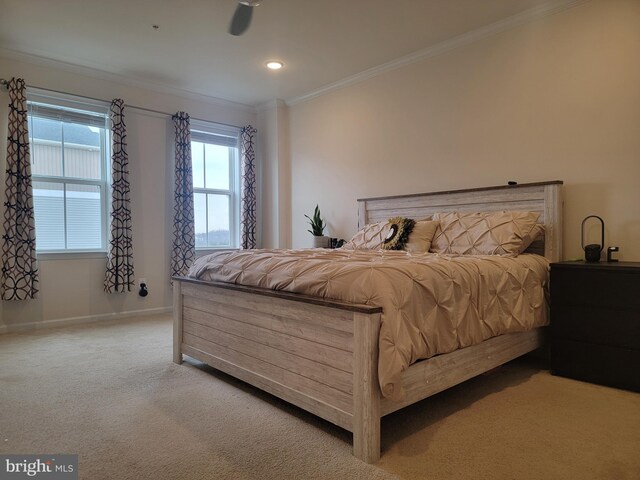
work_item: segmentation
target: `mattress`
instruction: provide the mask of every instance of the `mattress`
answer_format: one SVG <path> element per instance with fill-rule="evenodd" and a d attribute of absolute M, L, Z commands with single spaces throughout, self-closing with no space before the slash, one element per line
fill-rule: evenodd
<path fill-rule="evenodd" d="M 208 281 L 219 281 L 299 293 L 360 304 L 382 306 L 378 374 L 382 395 L 396 401 L 402 400 L 401 375 L 413 362 L 476 344 L 494 336 L 533 329 L 548 324 L 547 289 L 549 260 L 537 255 L 525 254 L 514 257 L 467 255 L 451 255 L 380 250 L 376 251 L 336 249 L 306 249 L 302 250 L 255 250 L 218 252 L 196 259 L 187 276 Z"/>

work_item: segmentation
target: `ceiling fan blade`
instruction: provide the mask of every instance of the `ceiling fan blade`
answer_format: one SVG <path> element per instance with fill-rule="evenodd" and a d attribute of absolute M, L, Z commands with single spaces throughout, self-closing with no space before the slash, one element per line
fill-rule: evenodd
<path fill-rule="evenodd" d="M 230 27 L 229 31 L 232 35 L 237 36 L 242 35 L 248 28 L 251 22 L 253 10 L 253 7 L 246 5 L 242 3 L 239 3 L 233 16 Z"/>

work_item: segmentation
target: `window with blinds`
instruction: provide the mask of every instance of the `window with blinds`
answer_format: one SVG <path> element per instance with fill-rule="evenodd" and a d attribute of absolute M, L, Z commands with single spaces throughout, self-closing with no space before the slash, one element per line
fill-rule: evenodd
<path fill-rule="evenodd" d="M 108 109 L 106 105 L 85 104 L 64 99 L 41 98 L 37 95 L 28 95 L 28 113 L 37 252 L 42 253 L 97 252 L 106 251 L 109 146 Z"/>
<path fill-rule="evenodd" d="M 192 166 L 194 193 L 194 216 L 196 243 L 196 249 L 237 248 L 239 244 L 239 211 L 240 203 L 239 180 L 239 130 L 212 125 L 201 125 L 191 130 L 192 142 Z"/>

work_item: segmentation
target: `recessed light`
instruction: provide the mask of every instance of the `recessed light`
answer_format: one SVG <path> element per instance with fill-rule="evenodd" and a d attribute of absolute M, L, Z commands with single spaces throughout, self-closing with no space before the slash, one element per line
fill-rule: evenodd
<path fill-rule="evenodd" d="M 283 68 L 284 64 L 283 62 L 275 60 L 271 60 L 271 61 L 266 62 L 266 67 L 272 70 L 278 70 L 282 68 Z"/>

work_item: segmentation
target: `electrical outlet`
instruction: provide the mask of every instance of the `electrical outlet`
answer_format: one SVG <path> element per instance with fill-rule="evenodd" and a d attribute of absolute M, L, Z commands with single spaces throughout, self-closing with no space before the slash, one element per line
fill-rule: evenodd
<path fill-rule="evenodd" d="M 139 286 L 144 283 L 145 284 L 148 286 L 146 278 L 139 278 L 138 281 L 138 286 Z"/>

